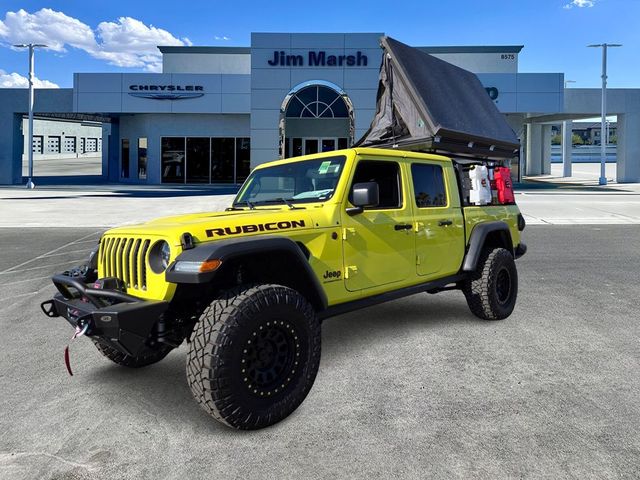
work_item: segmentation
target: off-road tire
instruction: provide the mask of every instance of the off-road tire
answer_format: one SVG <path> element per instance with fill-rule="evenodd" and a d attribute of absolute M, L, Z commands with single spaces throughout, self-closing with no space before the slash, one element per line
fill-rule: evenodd
<path fill-rule="evenodd" d="M 470 278 L 463 283 L 463 291 L 470 309 L 473 314 L 482 319 L 489 320 L 500 320 L 508 317 L 512 312 L 516 304 L 518 285 L 517 272 L 513 255 L 507 250 L 503 248 L 486 248 L 480 256 L 476 270 L 471 274 Z"/>
<path fill-rule="evenodd" d="M 187 380 L 196 401 L 215 419 L 232 428 L 249 430 L 267 427 L 287 417 L 300 405 L 310 391 L 318 370 L 321 352 L 320 325 L 313 308 L 301 294 L 291 288 L 272 284 L 260 284 L 240 287 L 224 292 L 210 304 L 201 316 L 191 336 L 186 366 Z"/>
<path fill-rule="evenodd" d="M 101 354 L 113 362 L 119 365 L 132 368 L 138 368 L 150 365 L 158 362 L 165 358 L 173 348 L 173 347 L 166 345 L 160 345 L 154 348 L 149 347 L 145 347 L 141 354 L 135 357 L 124 353 L 112 347 L 95 340 L 92 340 Z"/>

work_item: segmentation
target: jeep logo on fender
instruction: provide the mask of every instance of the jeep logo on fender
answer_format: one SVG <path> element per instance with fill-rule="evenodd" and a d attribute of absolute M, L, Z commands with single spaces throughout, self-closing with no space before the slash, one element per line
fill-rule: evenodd
<path fill-rule="evenodd" d="M 209 237 L 233 235 L 236 235 L 244 233 L 250 233 L 281 230 L 286 229 L 294 229 L 306 226 L 304 220 L 293 221 L 287 221 L 273 222 L 261 224 L 252 224 L 233 227 L 216 228 L 208 229 L 206 231 L 206 236 Z"/>

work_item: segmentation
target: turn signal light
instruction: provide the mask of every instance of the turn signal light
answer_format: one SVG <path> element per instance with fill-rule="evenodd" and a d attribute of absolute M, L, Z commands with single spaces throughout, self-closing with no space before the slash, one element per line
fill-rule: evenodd
<path fill-rule="evenodd" d="M 213 259 L 202 262 L 192 261 L 180 261 L 176 262 L 174 269 L 176 272 L 195 273 L 203 273 L 210 272 L 214 271 L 219 268 L 222 262 L 218 259 Z"/>
<path fill-rule="evenodd" d="M 208 260 L 203 262 L 200 266 L 199 271 L 203 273 L 206 272 L 214 271 L 214 270 L 218 269 L 222 262 L 218 259 L 211 259 L 213 260 Z"/>

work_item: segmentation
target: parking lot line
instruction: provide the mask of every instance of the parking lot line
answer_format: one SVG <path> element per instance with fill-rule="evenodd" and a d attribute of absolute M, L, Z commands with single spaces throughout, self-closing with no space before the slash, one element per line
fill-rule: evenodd
<path fill-rule="evenodd" d="M 0 274 L 0 275 L 13 272 L 18 268 L 43 258 L 53 253 L 58 252 L 63 249 L 70 245 L 74 245 L 92 236 L 102 232 L 96 231 L 82 237 L 72 242 L 71 242 L 35 257 L 19 264 L 4 270 Z"/>
<path fill-rule="evenodd" d="M 70 260 L 65 262 L 54 264 L 41 265 L 41 266 L 27 268 L 25 269 L 21 269 L 20 272 L 25 272 L 44 268 L 51 267 L 66 265 L 74 263 L 82 262 L 84 259 L 76 259 Z M 14 270 L 7 270 L 0 272 L 0 276 L 1 275 L 9 274 L 17 272 Z M 16 266 L 11 268 L 17 268 Z"/>

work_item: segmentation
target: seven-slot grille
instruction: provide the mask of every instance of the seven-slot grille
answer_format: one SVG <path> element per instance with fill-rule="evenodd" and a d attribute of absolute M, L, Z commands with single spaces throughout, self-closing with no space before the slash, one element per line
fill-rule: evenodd
<path fill-rule="evenodd" d="M 147 290 L 147 265 L 146 258 L 152 241 L 148 239 L 125 237 L 105 237 L 101 244 L 99 259 L 100 265 L 105 277 L 116 277 L 124 281 L 127 287 L 131 289 Z"/>

